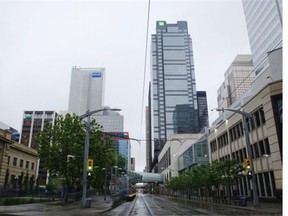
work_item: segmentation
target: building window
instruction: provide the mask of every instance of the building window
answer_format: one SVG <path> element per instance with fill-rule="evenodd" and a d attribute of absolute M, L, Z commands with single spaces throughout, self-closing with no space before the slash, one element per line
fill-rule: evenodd
<path fill-rule="evenodd" d="M 20 166 L 22 169 L 23 165 L 24 162 L 22 158 L 20 161 Z"/>
<path fill-rule="evenodd" d="M 264 141 L 265 150 L 265 154 L 270 154 L 271 153 L 270 148 L 270 146 L 268 138 L 267 137 Z"/>
<path fill-rule="evenodd" d="M 7 162 L 9 166 L 10 162 L 10 156 L 8 156 L 8 162 Z"/>
<path fill-rule="evenodd" d="M 34 163 L 32 161 L 31 166 L 31 170 L 34 170 Z"/>
<path fill-rule="evenodd" d="M 29 167 L 29 161 L 26 161 L 26 169 L 30 168 Z"/>
<path fill-rule="evenodd" d="M 263 108 L 263 106 L 259 111 L 260 117 L 263 125 L 266 121 L 265 118 L 265 114 Z"/>
<path fill-rule="evenodd" d="M 13 166 L 17 166 L 17 158 L 14 157 L 13 160 Z"/>

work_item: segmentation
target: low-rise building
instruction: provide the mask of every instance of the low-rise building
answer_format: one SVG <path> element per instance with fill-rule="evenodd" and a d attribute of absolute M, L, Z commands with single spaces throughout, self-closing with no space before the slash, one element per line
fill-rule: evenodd
<path fill-rule="evenodd" d="M 22 173 L 25 177 L 28 173 L 28 178 L 30 182 L 35 181 L 37 162 L 37 152 L 36 150 L 11 140 L 11 132 L 7 130 L 0 129 L 0 188 L 5 187 L 17 187 L 17 182 Z"/>
<path fill-rule="evenodd" d="M 208 144 L 210 155 L 210 162 L 219 161 L 223 161 L 231 159 L 236 159 L 239 163 L 243 163 L 245 158 L 249 158 L 244 128 L 244 120 L 248 125 L 249 137 L 252 150 L 252 161 L 256 177 L 257 190 L 259 198 L 282 198 L 283 182 L 283 146 L 282 142 L 283 119 L 282 114 L 283 110 L 282 101 L 282 49 L 276 49 L 268 55 L 270 64 L 269 68 L 258 76 L 253 83 L 249 92 L 243 97 L 242 101 L 238 101 L 233 107 L 228 107 L 233 112 L 223 111 L 222 115 L 214 122 L 212 131 L 208 136 Z M 233 188 L 236 194 L 248 196 L 252 196 L 252 191 L 256 189 L 252 187 L 252 181 L 250 177 L 244 175 Z M 240 113 L 234 112 L 234 110 L 243 112 L 254 115 L 254 119 L 249 119 Z"/>
<path fill-rule="evenodd" d="M 200 139 L 203 134 L 198 133 L 200 134 L 174 134 L 170 136 L 170 138 L 165 144 L 159 155 L 158 172 L 164 175 L 164 180 L 166 181 L 171 180 L 172 177 L 178 176 L 180 171 L 178 167 L 182 167 L 182 164 L 178 164 L 182 162 L 179 158 L 188 149 Z"/>

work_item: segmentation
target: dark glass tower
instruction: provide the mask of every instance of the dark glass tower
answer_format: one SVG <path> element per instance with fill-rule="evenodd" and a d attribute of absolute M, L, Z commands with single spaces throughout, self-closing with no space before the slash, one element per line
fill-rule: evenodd
<path fill-rule="evenodd" d="M 197 133 L 199 130 L 199 125 L 197 96 L 192 45 L 192 41 L 190 35 L 188 34 L 187 21 L 178 21 L 177 24 L 168 24 L 164 21 L 157 21 L 156 34 L 152 34 L 152 93 L 153 125 L 153 135 L 154 139 L 163 140 L 167 140 L 172 134 L 179 133 Z"/>
<path fill-rule="evenodd" d="M 197 91 L 197 95 L 198 109 L 199 125 L 199 129 L 201 130 L 205 127 L 207 127 L 209 126 L 208 111 L 207 100 L 206 91 Z"/>
<path fill-rule="evenodd" d="M 202 129 L 203 125 L 199 121 L 203 121 L 203 119 L 199 117 L 199 111 L 197 95 L 192 44 L 191 38 L 188 32 L 187 21 L 179 21 L 175 24 L 169 24 L 164 21 L 157 21 L 156 26 L 156 34 L 152 34 L 152 46 L 151 50 L 152 64 L 152 73 L 151 77 L 152 81 L 151 107 L 152 127 L 152 136 L 154 140 L 154 160 L 158 158 L 158 152 L 160 152 L 167 139 L 173 134 L 182 133 L 197 133 Z M 207 111 L 206 113 L 206 119 L 208 119 Z M 206 110 L 207 108 L 207 101 L 206 103 Z"/>

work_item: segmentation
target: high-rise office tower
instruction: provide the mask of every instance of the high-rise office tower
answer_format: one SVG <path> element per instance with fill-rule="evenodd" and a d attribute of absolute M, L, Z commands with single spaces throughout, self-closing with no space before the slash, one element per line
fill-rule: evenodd
<path fill-rule="evenodd" d="M 104 101 L 104 96 L 105 74 L 105 68 L 80 68 L 74 67 L 72 69 L 71 78 L 70 91 L 69 100 L 68 111 L 77 115 L 81 115 L 87 112 L 88 110 L 91 111 L 97 110 L 102 108 Z"/>
<path fill-rule="evenodd" d="M 199 125 L 199 129 L 203 130 L 202 129 L 209 126 L 208 112 L 208 108 L 207 99 L 206 91 L 197 91 L 197 95 L 198 111 Z"/>
<path fill-rule="evenodd" d="M 255 78 L 255 74 L 253 71 L 254 69 L 251 55 L 241 55 L 236 56 L 234 60 L 231 64 L 226 71 L 224 75 L 225 77 L 224 81 L 217 91 L 218 108 L 228 108 L 244 94 L 250 87 Z"/>
<path fill-rule="evenodd" d="M 151 131 L 151 117 L 150 106 L 147 106 L 146 109 L 146 113 L 145 111 L 146 117 L 146 162 L 145 171 L 147 172 L 151 172 L 152 156 L 152 148 Z"/>
<path fill-rule="evenodd" d="M 37 137 L 42 130 L 44 129 L 44 125 L 48 123 L 54 125 L 55 121 L 57 117 L 57 113 L 54 111 L 25 111 L 24 110 L 22 127 L 20 139 L 20 143 L 36 150 L 38 146 Z M 39 184 L 42 185 L 47 185 L 49 176 L 47 171 L 44 167 L 45 162 L 38 159 L 36 170 L 36 180 L 38 177 Z"/>
<path fill-rule="evenodd" d="M 188 32 L 187 21 L 179 21 L 175 24 L 169 24 L 164 21 L 157 21 L 156 26 L 156 34 L 152 34 L 152 47 L 151 51 L 152 59 L 152 71 L 151 80 L 152 78 L 151 97 L 152 139 L 155 140 L 154 145 L 154 160 L 157 160 L 158 155 L 166 141 L 172 134 L 183 133 L 197 133 L 202 129 L 199 123 L 199 117 L 194 66 L 192 45 L 192 41 Z"/>
<path fill-rule="evenodd" d="M 282 0 L 242 0 L 248 33 L 252 55 L 253 57 L 253 62 L 255 69 L 256 75 L 268 67 L 268 63 L 267 52 L 282 46 L 283 42 L 282 31 L 283 33 L 283 27 L 282 10 L 283 12 Z"/>
<path fill-rule="evenodd" d="M 54 125 L 57 114 L 55 111 L 24 111 L 23 117 L 22 130 L 21 129 L 20 143 L 27 146 L 32 148 L 37 149 L 38 146 L 37 139 L 38 134 L 44 129 L 44 125 L 47 123 L 52 124 Z"/>
<path fill-rule="evenodd" d="M 131 170 L 131 146 L 128 132 L 113 132 L 105 131 L 104 134 L 105 136 L 111 140 L 112 140 L 112 145 L 113 147 L 116 151 L 118 153 L 124 157 L 126 161 L 125 167 L 124 168 L 129 171 Z M 118 165 L 117 163 L 116 165 Z"/>

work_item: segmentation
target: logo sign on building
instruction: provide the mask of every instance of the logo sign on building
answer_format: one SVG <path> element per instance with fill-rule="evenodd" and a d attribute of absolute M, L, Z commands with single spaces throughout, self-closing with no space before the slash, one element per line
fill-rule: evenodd
<path fill-rule="evenodd" d="M 96 78 L 101 77 L 101 72 L 92 72 L 92 78 Z"/>
<path fill-rule="evenodd" d="M 162 27 L 166 25 L 166 22 L 164 21 L 158 21 L 157 24 L 159 27 Z"/>
<path fill-rule="evenodd" d="M 30 114 L 24 114 L 24 119 L 31 118 L 32 118 L 32 115 Z"/>

